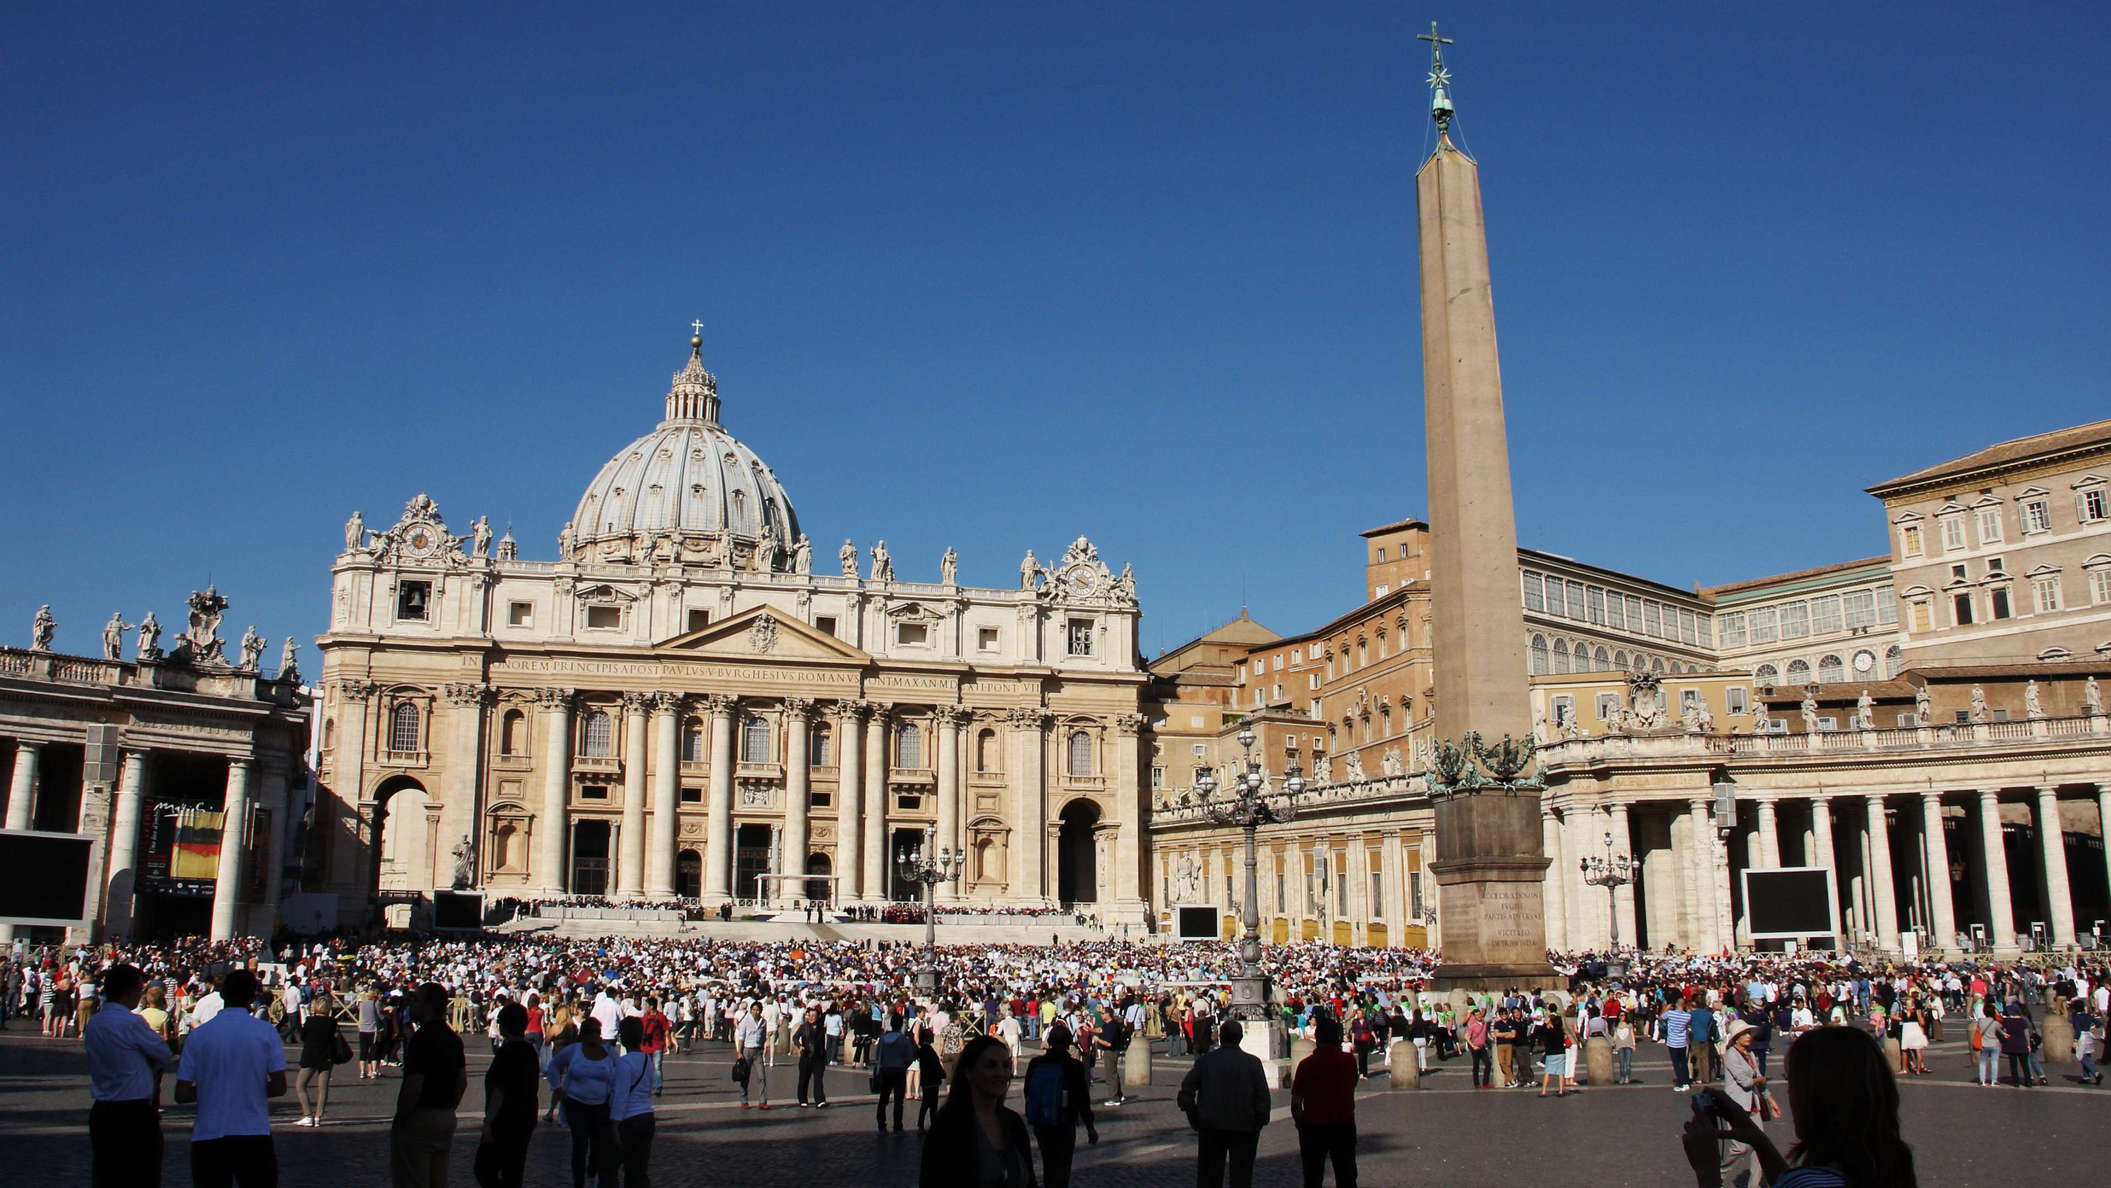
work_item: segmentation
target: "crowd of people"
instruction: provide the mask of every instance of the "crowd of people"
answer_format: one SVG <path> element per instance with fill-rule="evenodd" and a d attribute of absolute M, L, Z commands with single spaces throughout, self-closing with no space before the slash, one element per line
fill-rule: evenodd
<path fill-rule="evenodd" d="M 730 1047 L 743 1108 L 827 1108 L 826 1068 L 857 1066 L 877 1091 L 879 1130 L 902 1130 L 905 1103 L 917 1103 L 916 1127 L 946 1130 L 946 1109 L 982 1110 L 990 1087 L 1018 1075 L 1027 1049 L 1025 1125 L 1044 1154 L 1048 1182 L 1064 1182 L 1078 1125 L 1096 1137 L 1091 1088 L 1100 1084 L 1103 1110 L 1126 1102 L 1122 1055 L 1134 1041 L 1195 1061 L 1180 1101 L 1204 1136 L 1201 1158 L 1239 1173 L 1252 1159 L 1241 1129 L 1254 1113 L 1236 1100 L 1252 1069 L 1231 1055 L 1239 1026 L 1225 1007 L 1237 951 L 1222 943 L 1140 944 L 1098 939 L 1055 946 L 996 944 L 938 946 L 936 993 L 914 988 L 926 952 L 904 943 L 527 935 L 441 939 L 339 939 L 293 943 L 177 941 L 21 951 L 0 970 L 0 1018 L 29 1014 L 45 1035 L 90 1040 L 113 1004 L 124 1007 L 126 1050 L 188 1053 L 232 1009 L 273 1033 L 284 1080 L 283 1045 L 297 1045 L 299 1126 L 326 1125 L 331 1070 L 356 1062 L 360 1078 L 404 1077 L 398 1182 L 427 1183 L 445 1157 L 461 1038 L 481 1036 L 495 1055 L 486 1081 L 490 1115 L 476 1161 L 479 1184 L 514 1183 L 537 1112 L 570 1131 L 575 1184 L 596 1172 L 605 1186 L 650 1162 L 652 1099 L 665 1091 L 665 1061 L 710 1041 Z M 1663 1048 L 1676 1090 L 1721 1084 L 1721 1096 L 1752 1115 L 1780 1106 L 1768 1086 L 1774 1056 L 1808 1033 L 1856 1030 L 1881 1054 L 1895 1040 L 1894 1077 L 1929 1075 L 1925 1047 L 1948 1036 L 1968 1040 L 1975 1079 L 1992 1085 L 2002 1056 L 2013 1086 L 2046 1085 L 2040 1020 L 2056 1011 L 2072 1026 L 2084 1084 L 2097 1084 L 2111 971 L 2098 964 L 1929 960 L 1876 966 L 1829 955 L 1623 954 L 1618 977 L 1600 954 L 1549 954 L 1569 984 L 1564 994 L 1520 990 L 1461 998 L 1426 992 L 1441 959 L 1433 951 L 1296 944 L 1265 951 L 1282 1029 L 1322 1056 L 1310 1095 L 1292 1094 L 1314 1137 L 1307 1163 L 1354 1161 L 1342 1089 L 1404 1058 L 1424 1072 L 1463 1058 L 1476 1089 L 1519 1088 L 1564 1097 L 1584 1088 L 1578 1061 L 1593 1038 L 1609 1042 L 1618 1084 L 1630 1081 L 1640 1045 Z M 1726 1120 L 1719 1171 L 1736 1179 L 1765 1164 L 1764 1152 Z M 138 1123 L 123 1108 L 137 1082 L 96 1093 L 104 1130 Z M 194 1134 L 193 1164 L 239 1168 L 251 1143 L 200 1147 Z M 798 1086 L 791 1104 L 771 1081 L 780 1063 Z M 422 1039 L 443 1032 L 455 1037 L 453 1056 Z"/>

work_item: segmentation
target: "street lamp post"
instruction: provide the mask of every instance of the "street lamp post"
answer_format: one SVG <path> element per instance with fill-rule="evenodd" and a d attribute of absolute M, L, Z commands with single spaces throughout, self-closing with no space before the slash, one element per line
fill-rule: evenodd
<path fill-rule="evenodd" d="M 916 973 L 917 988 L 926 995 L 936 995 L 939 975 L 935 952 L 935 888 L 937 884 L 956 881 L 964 871 L 966 853 L 953 851 L 951 847 L 935 847 L 936 826 L 926 826 L 921 845 L 915 849 L 904 846 L 897 854 L 898 871 L 903 880 L 922 885 L 922 898 L 925 911 L 925 933 L 923 961 Z"/>
<path fill-rule="evenodd" d="M 1634 881 L 1636 874 L 1636 863 L 1630 854 L 1614 854 L 1612 833 L 1604 833 L 1605 856 L 1585 856 L 1579 863 L 1586 884 L 1603 886 L 1608 892 L 1611 950 L 1607 963 L 1608 973 L 1614 976 L 1624 973 L 1625 963 L 1618 955 L 1620 943 L 1617 897 L 1617 889 Z"/>
<path fill-rule="evenodd" d="M 1230 766 L 1224 785 L 1225 799 L 1216 799 L 1219 784 L 1212 770 L 1205 767 L 1198 772 L 1194 786 L 1180 798 L 1182 806 L 1196 808 L 1213 823 L 1235 825 L 1243 831 L 1245 882 L 1238 972 L 1232 977 L 1232 1016 L 1246 1020 L 1265 1019 L 1269 980 L 1261 965 L 1262 947 L 1259 930 L 1256 834 L 1259 825 L 1293 820 L 1298 810 L 1296 799 L 1307 785 L 1300 766 L 1293 764 L 1287 768 L 1281 791 L 1287 795 L 1272 801 L 1266 797 L 1267 780 L 1260 763 L 1254 759 L 1255 733 L 1248 723 L 1235 736 L 1244 751 L 1244 760 Z"/>

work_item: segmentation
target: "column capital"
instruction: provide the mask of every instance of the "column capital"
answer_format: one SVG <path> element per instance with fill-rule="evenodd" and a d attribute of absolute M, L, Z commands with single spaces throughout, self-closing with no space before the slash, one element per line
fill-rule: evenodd
<path fill-rule="evenodd" d="M 360 678 L 342 678 L 334 682 L 334 689 L 341 699 L 350 700 L 362 700 L 380 689 L 380 684 Z"/>
<path fill-rule="evenodd" d="M 1011 709 L 1005 720 L 1015 727 L 1022 729 L 1045 729 L 1053 722 L 1053 715 L 1044 709 L 1033 707 Z"/>
<path fill-rule="evenodd" d="M 956 727 L 964 724 L 971 719 L 973 713 L 964 706 L 947 704 L 937 707 L 936 714 L 939 724 L 949 727 Z"/>
<path fill-rule="evenodd" d="M 473 682 L 457 682 L 443 685 L 443 694 L 449 704 L 458 707 L 471 707 L 490 706 L 495 700 L 495 692 L 489 685 Z"/>
<path fill-rule="evenodd" d="M 738 703 L 738 698 L 729 694 L 712 693 L 699 695 L 693 699 L 696 704 L 713 717 L 730 717 Z"/>
<path fill-rule="evenodd" d="M 1991 789 L 1983 788 L 1977 790 L 1978 799 L 1984 804 L 1998 802 L 2002 789 Z"/>
<path fill-rule="evenodd" d="M 678 713 L 682 707 L 683 698 L 680 694 L 668 691 L 656 691 L 646 695 L 649 699 L 653 711 L 658 714 L 671 715 Z"/>
<path fill-rule="evenodd" d="M 254 766 L 256 762 L 252 756 L 237 755 L 228 757 L 229 774 L 239 771 L 246 772 Z"/>
<path fill-rule="evenodd" d="M 1919 793 L 1920 797 L 1925 801 L 1935 801 L 1939 802 L 1946 793 L 1946 790 L 1931 789 L 1926 789 Z"/>
<path fill-rule="evenodd" d="M 532 700 L 540 709 L 564 712 L 569 712 L 578 694 L 574 689 L 562 687 L 542 687 L 532 691 Z"/>
<path fill-rule="evenodd" d="M 1114 716 L 1113 721 L 1118 731 L 1125 734 L 1139 734 L 1149 719 L 1139 713 L 1122 713 Z"/>
<path fill-rule="evenodd" d="M 849 699 L 836 702 L 836 711 L 838 716 L 847 723 L 855 723 L 880 708 L 879 703 L 861 699 Z"/>
<path fill-rule="evenodd" d="M 2057 799 L 2061 785 L 2055 784 L 2035 785 L 2035 791 L 2040 799 Z"/>
<path fill-rule="evenodd" d="M 653 694 L 643 692 L 624 692 L 620 698 L 621 705 L 626 715 L 644 716 L 652 708 Z"/>
<path fill-rule="evenodd" d="M 782 701 L 783 712 L 788 721 L 810 721 L 816 711 L 816 703 L 814 699 L 787 695 Z"/>
<path fill-rule="evenodd" d="M 16 738 L 17 754 L 26 752 L 32 755 L 39 754 L 46 744 L 43 740 L 27 738 Z"/>

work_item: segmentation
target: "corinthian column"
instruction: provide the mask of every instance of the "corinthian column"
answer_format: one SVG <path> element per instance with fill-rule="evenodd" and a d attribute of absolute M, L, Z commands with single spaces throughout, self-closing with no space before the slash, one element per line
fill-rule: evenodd
<path fill-rule="evenodd" d="M 649 700 L 645 693 L 627 692 L 620 698 L 624 715 L 623 804 L 621 818 L 621 838 L 615 887 L 618 897 L 634 898 L 643 895 L 646 851 L 645 822 L 648 742 L 647 731 Z"/>
<path fill-rule="evenodd" d="M 864 781 L 868 796 L 862 823 L 862 878 L 864 895 L 872 900 L 886 898 L 888 853 L 886 825 L 889 803 L 887 779 L 888 757 L 888 735 L 891 707 L 876 705 L 867 719 L 864 761 Z"/>
<path fill-rule="evenodd" d="M 1702 953 L 1713 953 L 1726 947 L 1726 940 L 1720 924 L 1720 903 L 1724 895 L 1716 877 L 1714 853 L 1717 846 L 1711 801 L 1705 797 L 1689 800 L 1689 817 L 1692 842 L 1695 920 L 1698 927 L 1696 946 Z"/>
<path fill-rule="evenodd" d="M 1148 808 L 1149 789 L 1140 769 L 1141 747 L 1140 733 L 1146 722 L 1143 715 L 1130 713 L 1115 716 L 1116 742 L 1114 770 L 1110 773 L 1114 804 L 1118 804 L 1120 816 L 1114 824 L 1112 878 L 1101 872 L 1107 888 L 1105 897 L 1127 916 L 1140 916 L 1144 909 L 1144 865 L 1141 830 Z M 1359 869 L 1359 887 L 1368 879 Z"/>
<path fill-rule="evenodd" d="M 809 800 L 810 796 L 810 729 L 815 702 L 808 698 L 788 697 L 783 700 L 787 739 L 785 786 L 784 830 L 780 850 L 780 874 L 804 875 L 810 846 Z M 780 881 L 774 889 L 779 896 L 791 892 L 794 898 L 805 898 L 804 882 L 785 883 Z"/>
<path fill-rule="evenodd" d="M 675 895 L 674 871 L 679 809 L 679 779 L 680 697 L 675 693 L 658 692 L 651 694 L 654 761 L 653 765 L 649 851 L 646 866 L 647 895 L 665 900 Z"/>
<path fill-rule="evenodd" d="M 2054 784 L 2037 787 L 2038 829 L 2041 846 L 2043 877 L 2052 944 L 2057 947 L 2072 947 L 2076 942 L 2074 917 L 2068 869 L 2064 848 L 2064 834 L 2058 807 L 2058 788 Z"/>
<path fill-rule="evenodd" d="M 1014 896 L 1039 903 L 1047 899 L 1045 871 L 1048 842 L 1048 815 L 1045 770 L 1045 733 L 1051 716 L 1041 709 L 1019 709 L 1011 717 L 1016 755 L 1018 817 L 1013 823 L 1019 843 L 1017 851 L 1018 875 L 1011 888 Z"/>
<path fill-rule="evenodd" d="M 1956 944 L 1956 926 L 1946 838 L 1943 827 L 1942 795 L 1940 791 L 1929 790 L 1922 793 L 1924 859 L 1930 907 L 1929 925 L 1933 933 L 1935 947 L 1946 950 Z"/>
<path fill-rule="evenodd" d="M 543 746 L 543 803 L 535 825 L 537 848 L 535 882 L 538 895 L 563 896 L 567 882 L 565 868 L 568 834 L 569 767 L 572 748 L 571 717 L 575 691 L 567 688 L 543 688 L 535 691 L 535 703 L 539 712 Z"/>
<path fill-rule="evenodd" d="M 242 862 L 248 848 L 246 827 L 250 809 L 253 765 L 251 758 L 229 759 L 225 786 L 223 822 L 220 839 L 212 908 L 210 939 L 216 941 L 232 939 L 237 936 L 240 925 L 239 905 Z"/>
<path fill-rule="evenodd" d="M 840 903 L 859 899 L 863 892 L 861 860 L 862 850 L 861 822 L 864 810 L 862 770 L 863 736 L 861 725 L 864 716 L 872 707 L 871 702 L 847 701 L 840 704 L 838 774 L 834 863 L 836 898 Z"/>
<path fill-rule="evenodd" d="M 495 699 L 494 690 L 480 683 L 450 683 L 443 688 L 452 732 L 447 759 L 447 775 L 442 800 L 445 823 L 444 839 L 458 838 L 469 843 L 473 855 L 480 849 L 484 750 L 488 712 Z M 480 884 L 481 860 L 472 858 L 471 883 Z"/>
<path fill-rule="evenodd" d="M 18 739 L 12 769 L 5 818 L 5 828 L 12 830 L 31 829 L 37 774 L 43 743 L 24 739 Z"/>
<path fill-rule="evenodd" d="M 1896 892 L 1885 803 L 1883 795 L 1871 795 L 1866 798 L 1867 825 L 1870 860 L 1870 893 L 1874 906 L 1874 923 L 1878 945 L 1886 951 L 1896 951 L 1900 947 Z"/>
<path fill-rule="evenodd" d="M 959 706 L 940 706 L 937 712 L 936 739 L 938 750 L 936 769 L 938 803 L 936 845 L 961 851 L 960 731 L 970 715 Z M 936 890 L 937 899 L 948 900 L 958 898 L 957 883 L 940 885 Z"/>
<path fill-rule="evenodd" d="M 737 699 L 723 695 L 709 695 L 699 700 L 709 715 L 711 731 L 710 769 L 708 793 L 708 819 L 704 862 L 702 896 L 706 899 L 724 899 L 730 894 L 733 841 L 732 805 L 733 783 L 737 760 L 734 750 L 734 712 Z"/>

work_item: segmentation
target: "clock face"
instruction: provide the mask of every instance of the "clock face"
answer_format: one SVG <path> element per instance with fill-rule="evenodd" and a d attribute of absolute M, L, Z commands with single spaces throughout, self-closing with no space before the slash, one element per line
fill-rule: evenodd
<path fill-rule="evenodd" d="M 1852 664 L 1857 672 L 1868 672 L 1873 666 L 1874 661 L 1872 655 L 1866 652 L 1856 653 Z"/>
<path fill-rule="evenodd" d="M 1067 576 L 1066 581 L 1073 589 L 1080 593 L 1090 593 L 1096 584 L 1096 575 L 1090 570 L 1084 567 L 1076 567 Z"/>
<path fill-rule="evenodd" d="M 405 551 L 415 557 L 422 558 L 432 555 L 439 548 L 440 536 L 430 525 L 418 525 L 411 528 L 404 538 Z"/>

